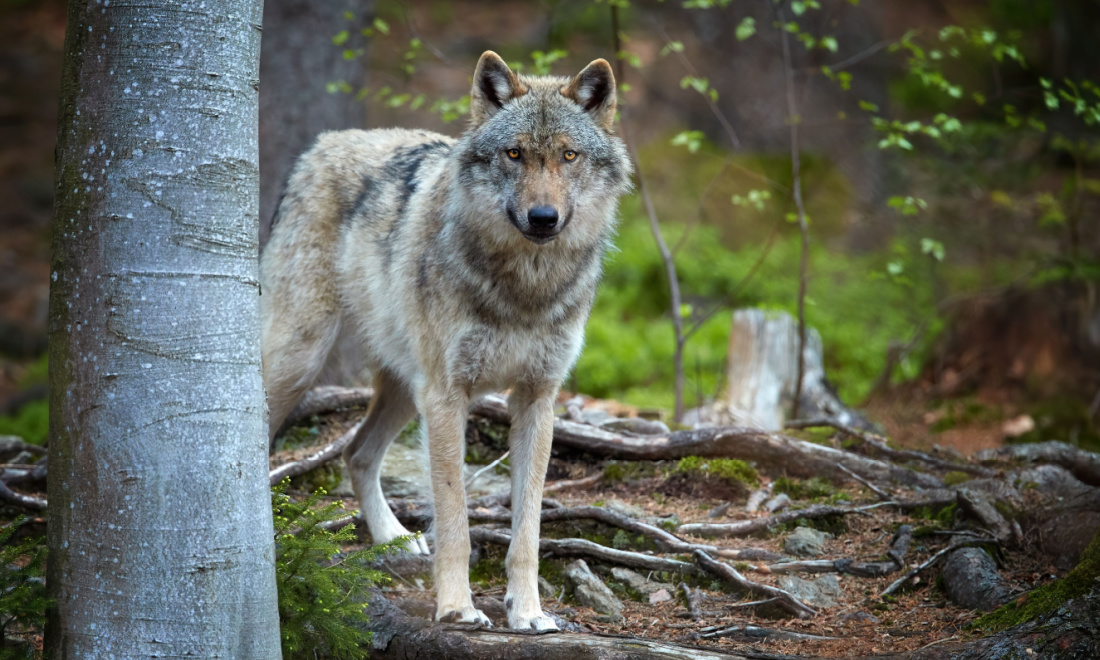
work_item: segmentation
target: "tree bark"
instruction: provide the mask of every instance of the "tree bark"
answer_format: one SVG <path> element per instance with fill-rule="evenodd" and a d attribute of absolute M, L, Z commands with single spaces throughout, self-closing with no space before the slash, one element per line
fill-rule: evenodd
<path fill-rule="evenodd" d="M 260 68 L 262 84 L 260 90 L 260 241 L 264 244 L 270 232 L 272 219 L 285 183 L 298 156 L 307 149 L 321 131 L 363 127 L 365 122 L 364 102 L 356 100 L 354 93 L 339 92 L 329 93 L 326 88 L 329 83 L 347 82 L 356 92 L 364 84 L 366 55 L 346 59 L 342 52 L 362 47 L 364 38 L 359 32 L 373 19 L 373 0 L 339 0 L 324 2 L 313 0 L 271 0 L 264 3 L 263 16 L 264 40 Z M 349 32 L 348 40 L 338 47 L 332 39 L 344 30 Z M 350 20 L 344 15 L 351 12 Z"/>
<path fill-rule="evenodd" d="M 46 635 L 49 657 L 84 658 L 176 657 L 262 659 L 280 658 L 272 521 L 267 476 L 267 425 L 259 347 L 257 93 L 262 1 L 258 0 L 153 0 L 138 4 L 70 3 L 59 118 L 50 295 L 49 592 L 54 601 Z"/>

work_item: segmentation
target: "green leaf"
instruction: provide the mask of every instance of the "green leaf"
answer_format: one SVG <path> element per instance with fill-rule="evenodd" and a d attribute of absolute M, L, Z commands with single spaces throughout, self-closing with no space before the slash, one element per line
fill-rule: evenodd
<path fill-rule="evenodd" d="M 945 256 L 945 250 L 944 246 L 941 242 L 928 238 L 921 238 L 921 250 L 923 254 L 930 255 L 937 261 L 942 262 Z"/>
<path fill-rule="evenodd" d="M 702 131 L 683 131 L 672 138 L 671 144 L 675 146 L 684 146 L 688 149 L 690 153 L 696 153 L 699 149 L 705 137 Z"/>
<path fill-rule="evenodd" d="M 879 108 L 876 104 L 866 101 L 861 100 L 858 102 L 860 108 L 865 111 L 875 113 L 879 112 Z"/>
<path fill-rule="evenodd" d="M 750 16 L 742 19 L 737 26 L 735 30 L 735 36 L 740 42 L 748 39 L 754 35 L 756 31 L 755 19 Z"/>
<path fill-rule="evenodd" d="M 820 45 L 831 52 L 836 53 L 838 50 L 838 43 L 835 37 L 830 36 L 826 36 L 821 38 Z"/>
<path fill-rule="evenodd" d="M 663 47 L 659 53 L 660 57 L 665 57 L 671 52 L 679 53 L 684 51 L 684 46 L 682 42 L 678 41 L 670 41 Z"/>
<path fill-rule="evenodd" d="M 332 37 L 332 43 L 338 46 L 343 45 L 349 38 L 349 33 L 347 30 L 343 30 Z"/>
<path fill-rule="evenodd" d="M 384 35 L 389 34 L 390 28 L 387 22 L 380 18 L 375 18 L 372 23 L 373 27 L 380 33 Z"/>

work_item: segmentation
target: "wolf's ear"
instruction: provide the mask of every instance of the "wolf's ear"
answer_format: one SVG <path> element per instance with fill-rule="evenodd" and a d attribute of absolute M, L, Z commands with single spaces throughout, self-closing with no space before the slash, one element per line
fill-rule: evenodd
<path fill-rule="evenodd" d="M 574 101 L 590 114 L 597 123 L 607 130 L 611 129 L 617 105 L 615 81 L 611 66 L 606 60 L 601 58 L 592 62 L 571 80 L 569 84 L 562 88 L 561 93 Z"/>
<path fill-rule="evenodd" d="M 510 99 L 527 93 L 526 87 L 521 83 L 516 75 L 494 51 L 486 51 L 480 58 L 475 70 L 470 98 L 470 107 L 472 123 L 477 125 L 491 117 Z"/>

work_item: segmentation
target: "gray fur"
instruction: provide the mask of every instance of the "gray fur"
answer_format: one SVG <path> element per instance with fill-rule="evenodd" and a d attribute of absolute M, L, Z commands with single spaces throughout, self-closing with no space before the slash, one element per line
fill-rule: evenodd
<path fill-rule="evenodd" d="M 264 372 L 273 431 L 321 369 L 342 326 L 358 334 L 378 392 L 361 431 L 345 454 L 363 514 L 377 543 L 406 533 L 386 505 L 378 485 L 378 463 L 401 426 L 418 410 L 425 423 L 435 502 L 435 570 L 439 619 L 484 621 L 470 600 L 466 561 L 470 548 L 460 468 L 465 418 L 470 401 L 487 392 L 511 388 L 514 516 L 513 543 L 508 556 L 510 626 L 543 629 L 554 626 L 540 609 L 536 584 L 539 505 L 551 438 L 554 402 L 561 383 L 579 354 L 600 273 L 602 257 L 612 238 L 618 198 L 628 189 L 631 167 L 623 144 L 612 132 L 615 105 L 613 77 L 608 63 L 599 59 L 573 78 L 517 76 L 491 51 L 480 59 L 471 93 L 471 124 L 458 140 L 419 130 L 343 131 L 323 134 L 293 169 L 261 262 Z M 555 209 L 558 221 L 531 223 L 527 212 L 536 207 Z M 427 544 L 417 539 L 410 551 L 427 552 Z"/>

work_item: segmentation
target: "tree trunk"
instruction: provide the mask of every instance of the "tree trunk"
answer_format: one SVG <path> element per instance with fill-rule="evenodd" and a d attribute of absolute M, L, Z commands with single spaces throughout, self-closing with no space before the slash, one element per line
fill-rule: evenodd
<path fill-rule="evenodd" d="M 270 0 L 264 4 L 263 22 L 264 38 L 260 68 L 262 84 L 260 90 L 260 191 L 261 245 L 266 242 L 278 201 L 293 164 L 322 131 L 364 127 L 364 102 L 356 100 L 355 93 L 327 92 L 328 83 L 347 82 L 356 92 L 365 83 L 366 55 L 345 59 L 344 50 L 362 48 L 364 39 L 360 31 L 372 22 L 374 0 L 338 0 L 327 2 L 312 0 Z M 338 47 L 332 39 L 345 30 L 349 33 L 348 40 Z"/>
<path fill-rule="evenodd" d="M 49 591 L 54 601 L 46 636 L 50 658 L 169 657 L 280 658 L 270 495 L 267 484 L 266 419 L 259 346 L 257 89 L 262 5 L 260 0 L 152 0 L 138 5 L 73 1 L 69 7 L 58 136 L 50 302 Z"/>

